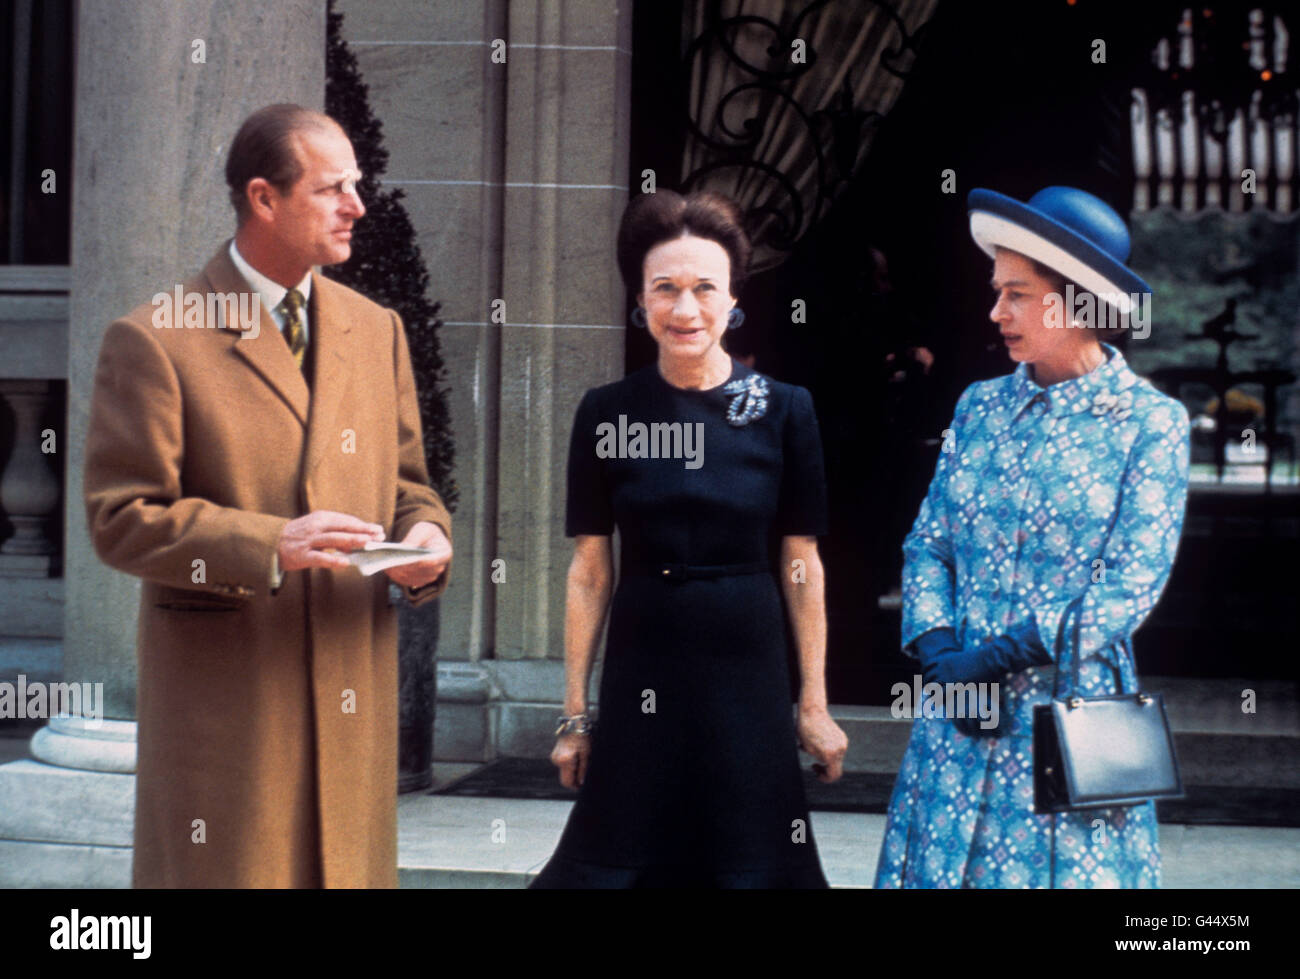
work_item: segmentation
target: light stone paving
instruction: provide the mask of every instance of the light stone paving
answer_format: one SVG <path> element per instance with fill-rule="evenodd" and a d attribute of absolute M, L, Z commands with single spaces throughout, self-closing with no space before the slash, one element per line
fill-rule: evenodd
<path fill-rule="evenodd" d="M 1170 825 L 1163 824 L 1158 828 L 1162 858 L 1162 887 L 1169 888 L 1300 888 L 1300 829 L 1226 826 Z"/>
<path fill-rule="evenodd" d="M 437 796 L 422 792 L 398 797 L 400 885 L 404 888 L 520 888 L 526 885 L 550 856 L 567 818 L 571 802 Z M 1164 888 L 1300 888 L 1300 829 L 1164 824 L 1160 825 Z M 0 842 L 0 883 L 6 887 L 42 887 L 51 886 L 120 887 L 129 885 L 129 838 L 102 832 L 82 832 L 80 836 L 97 838 L 101 845 L 86 847 L 54 842 L 67 836 L 49 825 L 39 841 Z M 834 888 L 870 887 L 885 823 L 884 815 L 812 812 L 812 825 L 826 875 Z M 434 786 L 441 788 L 476 769 L 478 765 L 436 764 Z M 10 792 L 0 792 L 0 825 L 19 814 L 24 798 Z M 95 820 L 82 800 L 57 808 L 62 814 L 60 826 L 75 812 L 78 820 Z M 0 748 L 14 748 L 8 757 L 23 758 L 26 739 L 0 737 Z M 51 789 L 58 790 L 60 777 L 80 773 L 48 772 Z M 99 778 L 126 786 L 129 776 L 100 774 Z M 123 790 L 118 801 L 123 812 L 130 812 L 129 792 Z"/>
<path fill-rule="evenodd" d="M 399 865 L 402 869 L 401 887 L 524 887 L 542 867 L 559 839 L 571 802 L 437 796 L 413 794 L 399 798 Z M 1160 825 L 1162 855 L 1164 888 L 1300 888 L 1300 829 L 1208 826 Z M 885 822 L 884 815 L 813 812 L 810 816 L 826 875 L 833 888 L 858 888 L 871 886 Z"/>

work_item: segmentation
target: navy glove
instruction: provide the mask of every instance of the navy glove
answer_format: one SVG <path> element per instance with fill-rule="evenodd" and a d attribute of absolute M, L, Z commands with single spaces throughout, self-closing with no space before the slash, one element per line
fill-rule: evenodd
<path fill-rule="evenodd" d="M 939 661 L 950 655 L 962 653 L 962 646 L 958 643 L 954 629 L 948 627 L 941 627 L 930 631 L 917 638 L 912 644 L 920 665 L 924 682 L 930 682 L 936 671 Z M 980 718 L 953 717 L 952 721 L 961 732 L 970 737 L 978 737 L 986 733 L 979 728 Z M 915 709 L 920 710 L 920 705 Z"/>
<path fill-rule="evenodd" d="M 1032 619 L 1012 627 L 1007 633 L 972 649 L 964 649 L 957 644 L 955 632 L 947 627 L 932 630 L 915 640 L 912 645 L 920 662 L 924 683 L 955 684 L 988 682 L 999 680 L 1007 674 L 1053 661 L 1042 644 L 1036 626 Z M 991 736 L 997 733 L 979 727 L 979 718 L 953 718 L 957 728 L 969 736 Z"/>
<path fill-rule="evenodd" d="M 1048 664 L 1053 661 L 1039 640 L 1038 631 L 1030 621 L 1012 627 L 1005 635 L 994 638 L 973 649 L 964 649 L 956 645 L 955 635 L 949 627 L 933 630 L 912 643 L 921 662 L 924 682 L 949 683 L 989 682 L 1033 666 Z"/>
<path fill-rule="evenodd" d="M 927 632 L 913 641 L 912 646 L 921 667 L 923 682 L 931 682 L 939 660 L 951 654 L 961 652 L 962 648 L 957 640 L 955 631 L 949 627 L 940 627 Z"/>

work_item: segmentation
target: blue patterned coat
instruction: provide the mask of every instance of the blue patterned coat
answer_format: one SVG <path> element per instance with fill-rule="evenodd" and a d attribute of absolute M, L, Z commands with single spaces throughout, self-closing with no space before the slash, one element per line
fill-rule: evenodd
<path fill-rule="evenodd" d="M 1014 623 L 1035 622 L 1044 646 L 1064 669 L 1061 691 L 1068 683 L 1069 656 L 1062 657 L 1057 631 L 1067 605 L 1086 590 L 1081 617 L 1081 688 L 1085 697 L 1114 693 L 1113 663 L 1129 691 L 1137 684 L 1129 638 L 1154 606 L 1169 575 L 1180 535 L 1187 493 L 1189 430 L 1185 408 L 1134 374 L 1116 349 L 1103 345 L 1109 360 L 1091 373 L 1044 389 L 1031 379 L 1026 364 L 1004 377 L 971 385 L 961 396 L 926 498 L 904 545 L 902 642 L 905 647 L 928 630 L 948 625 L 966 647 L 1005 633 Z M 1051 700 L 1056 664 L 1013 673 L 1001 683 L 998 737 L 969 738 L 948 718 L 917 716 L 892 797 L 875 887 L 1158 887 L 1160 865 L 1154 804 L 1053 815 L 1033 813 L 1032 707 Z"/>

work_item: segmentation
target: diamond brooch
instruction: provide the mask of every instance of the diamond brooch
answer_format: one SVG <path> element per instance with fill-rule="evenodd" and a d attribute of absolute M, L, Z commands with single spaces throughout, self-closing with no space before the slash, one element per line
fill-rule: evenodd
<path fill-rule="evenodd" d="M 761 417 L 766 413 L 770 391 L 770 385 L 764 376 L 756 373 L 726 384 L 723 389 L 724 394 L 732 396 L 726 415 L 729 424 L 736 427 L 744 426 L 751 421 Z"/>

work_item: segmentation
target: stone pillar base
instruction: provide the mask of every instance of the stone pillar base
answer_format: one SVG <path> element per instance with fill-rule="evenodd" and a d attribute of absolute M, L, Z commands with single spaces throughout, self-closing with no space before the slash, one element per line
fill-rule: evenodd
<path fill-rule="evenodd" d="M 496 758 L 496 720 L 491 701 L 499 695 L 489 671 L 477 664 L 461 663 L 439 663 L 437 667 L 437 709 L 434 715 L 434 759 L 440 762 L 488 762 Z"/>
<path fill-rule="evenodd" d="M 33 736 L 30 748 L 35 759 L 52 765 L 94 772 L 130 774 L 135 772 L 136 758 L 136 721 L 104 720 L 96 721 L 79 716 L 59 716 L 52 719 Z"/>
<path fill-rule="evenodd" d="M 563 711 L 564 669 L 561 661 L 534 659 L 513 661 L 497 660 L 476 663 L 454 662 L 438 663 L 438 706 L 435 718 L 434 758 L 440 762 L 490 762 L 499 757 L 548 757 L 554 745 L 556 720 Z M 595 664 L 591 686 L 593 694 L 592 709 L 599 710 L 593 695 L 599 689 L 601 664 Z"/>

